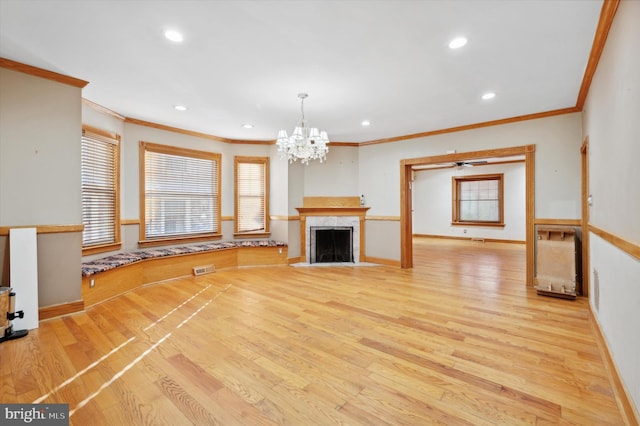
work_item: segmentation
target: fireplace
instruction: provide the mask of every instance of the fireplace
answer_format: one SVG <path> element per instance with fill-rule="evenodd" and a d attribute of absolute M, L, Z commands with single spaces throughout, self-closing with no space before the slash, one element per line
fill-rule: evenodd
<path fill-rule="evenodd" d="M 353 227 L 340 227 L 314 226 L 310 228 L 310 263 L 350 262 L 354 262 L 353 249 Z"/>
<path fill-rule="evenodd" d="M 316 249 L 316 244 L 313 229 L 339 229 L 337 230 L 351 229 L 350 235 L 351 245 L 351 259 L 346 262 L 358 263 L 361 261 L 360 250 L 360 236 L 361 230 L 359 218 L 352 216 L 312 216 L 305 219 L 305 239 L 306 243 L 305 252 L 306 252 L 305 259 L 307 263 L 319 263 L 319 260 L 310 258 Z"/>
<path fill-rule="evenodd" d="M 300 214 L 300 220 L 301 260 L 311 263 L 332 262 L 331 260 L 325 260 L 329 255 L 325 253 L 318 256 L 316 252 L 317 236 L 315 230 L 326 230 L 330 229 L 339 231 L 328 237 L 330 242 L 334 238 L 350 240 L 349 250 L 339 249 L 335 258 L 340 260 L 333 260 L 335 262 L 348 262 L 357 264 L 365 260 L 365 228 L 364 224 L 366 211 L 370 208 L 360 205 L 360 197 L 303 197 L 303 207 L 296 208 Z"/>

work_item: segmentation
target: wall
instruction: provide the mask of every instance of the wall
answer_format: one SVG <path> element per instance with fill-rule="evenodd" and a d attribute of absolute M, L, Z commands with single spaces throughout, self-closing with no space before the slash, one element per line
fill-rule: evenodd
<path fill-rule="evenodd" d="M 234 217 L 234 156 L 263 156 L 272 157 L 274 153 L 270 144 L 231 144 L 200 137 L 129 123 L 96 109 L 89 105 L 83 104 L 82 111 L 82 120 L 83 124 L 118 133 L 121 137 L 121 173 L 120 177 L 121 205 L 121 220 L 126 222 L 121 228 L 122 247 L 121 251 L 138 250 L 138 246 L 140 226 L 135 222 L 140 221 L 139 150 L 139 142 L 142 141 L 218 153 L 222 154 L 221 175 L 222 188 L 221 213 L 223 217 Z M 287 186 L 287 179 L 281 169 L 286 170 L 286 162 L 279 164 L 279 159 L 270 158 L 271 175 L 276 177 L 273 182 L 270 200 L 271 215 L 276 215 L 280 211 L 286 211 L 286 205 L 283 205 L 282 190 Z M 233 239 L 233 220 L 223 220 L 221 226 L 224 241 Z M 272 239 L 287 240 L 287 227 L 276 225 L 272 233 Z M 103 257 L 107 254 L 87 255 L 84 260 Z"/>
<path fill-rule="evenodd" d="M 223 155 L 223 189 L 222 216 L 233 216 L 233 155 L 269 155 L 275 184 L 271 193 L 271 214 L 280 218 L 272 222 L 273 232 L 272 237 L 286 240 L 289 244 L 289 258 L 295 258 L 300 252 L 299 221 L 287 219 L 295 216 L 304 196 L 346 196 L 363 194 L 370 209 L 366 215 L 373 220 L 366 220 L 366 252 L 368 257 L 400 261 L 400 229 L 399 225 L 400 195 L 399 180 L 400 160 L 442 154 L 452 149 L 460 152 L 536 144 L 536 217 L 567 219 L 580 218 L 580 173 L 581 115 L 571 114 L 398 142 L 354 147 L 331 147 L 326 163 L 314 163 L 305 166 L 297 162 L 290 165 L 279 157 L 273 146 L 227 144 L 201 138 L 125 123 L 120 130 L 123 134 L 121 190 L 122 194 L 122 220 L 139 220 L 138 145 L 139 140 L 218 152 Z M 123 249 L 136 248 L 139 227 L 134 224 L 123 226 Z M 224 239 L 232 239 L 232 222 L 224 221 Z M 87 114 L 85 124 L 100 126 L 101 118 Z M 283 196 L 286 187 L 286 200 Z"/>
<path fill-rule="evenodd" d="M 0 227 L 64 225 L 81 225 L 80 156 L 81 124 L 81 88 L 6 69 L 0 67 Z M 81 300 L 80 283 L 81 232 L 38 233 L 38 256 L 39 306 L 48 306 Z M 7 235 L 0 235 L 0 275 L 3 279 L 3 284 L 8 284 L 9 252 Z"/>
<path fill-rule="evenodd" d="M 81 196 L 79 176 L 80 170 L 80 89 L 67 85 L 2 68 L 0 72 L 0 112 L 1 116 L 0 139 L 0 224 L 6 225 L 63 224 L 81 224 Z"/>
<path fill-rule="evenodd" d="M 288 183 L 288 216 L 297 218 L 299 213 L 295 208 L 302 207 L 304 196 L 358 196 L 358 147 L 338 147 L 334 146 L 329 148 L 326 160 L 321 163 L 317 160 L 305 165 L 297 161 L 287 166 Z M 293 220 L 288 223 L 287 239 L 288 243 L 288 255 L 290 259 L 298 257 L 302 254 L 300 220 Z M 280 159 L 279 154 L 275 161 L 281 164 L 288 164 L 285 159 Z"/>
<path fill-rule="evenodd" d="M 270 230 L 272 239 L 280 241 L 289 241 L 288 198 L 289 178 L 288 167 L 285 160 L 281 159 L 276 146 L 272 145 L 270 148 L 270 180 L 269 185 L 270 193 L 269 206 L 271 219 L 270 220 Z M 290 258 L 291 256 L 291 245 L 289 243 L 288 252 Z"/>
<path fill-rule="evenodd" d="M 418 234 L 457 237 L 525 241 L 525 168 L 524 163 L 513 163 L 514 164 L 476 166 L 472 168 L 454 168 L 416 171 L 413 186 L 413 233 Z M 452 176 L 489 174 L 504 173 L 504 227 L 452 226 Z"/>
<path fill-rule="evenodd" d="M 624 0 L 620 3 L 589 91 L 584 110 L 584 133 L 589 141 L 589 187 L 594 201 L 589 210 L 589 222 L 600 229 L 623 238 L 638 247 L 640 240 L 640 170 L 638 163 L 640 157 L 640 119 L 640 58 L 637 41 L 640 37 L 640 2 Z M 638 329 L 640 315 L 640 260 L 609 242 L 591 233 L 590 238 L 590 303 L 626 387 L 638 411 L 640 404 L 640 335 Z"/>
<path fill-rule="evenodd" d="M 557 116 L 426 137 L 390 143 L 366 145 L 360 148 L 359 181 L 360 191 L 367 199 L 367 204 L 372 207 L 368 214 L 377 216 L 400 217 L 400 160 L 405 159 L 442 155 L 449 151 L 466 152 L 520 146 L 532 144 L 536 145 L 535 160 L 535 218 L 576 219 L 581 217 L 580 204 L 580 147 L 582 142 L 581 119 L 580 112 Z M 400 227 L 389 224 L 387 230 L 398 229 L 398 233 L 390 233 L 383 239 L 376 241 L 367 241 L 367 255 L 379 257 L 391 251 L 400 254 Z"/>
<path fill-rule="evenodd" d="M 121 178 L 125 185 L 122 195 L 124 219 L 140 219 L 139 182 L 139 142 L 141 141 L 211 152 L 220 153 L 222 157 L 221 171 L 222 193 L 221 211 L 222 216 L 233 216 L 233 177 L 233 155 L 246 155 L 247 147 L 240 145 L 233 145 L 208 139 L 187 135 L 129 123 L 125 123 L 122 137 L 123 143 L 122 147 L 124 162 L 121 166 L 122 171 Z M 264 147 L 261 151 L 255 150 L 252 155 L 263 155 L 268 156 L 268 147 Z"/>
<path fill-rule="evenodd" d="M 287 193 L 287 213 L 288 217 L 295 218 L 299 218 L 299 213 L 295 208 L 302 206 L 303 202 L 305 182 L 305 168 L 308 167 L 297 162 L 287 165 L 288 184 Z M 298 257 L 302 254 L 301 240 L 300 219 L 288 221 L 288 258 L 293 259 Z M 282 159 L 278 161 L 287 161 Z"/>
<path fill-rule="evenodd" d="M 358 147 L 330 147 L 326 160 L 322 163 L 317 161 L 304 166 L 304 196 L 359 196 L 358 187 Z"/>
<path fill-rule="evenodd" d="M 139 140 L 218 152 L 223 155 L 222 173 L 223 187 L 222 215 L 233 216 L 233 155 L 269 155 L 271 159 L 271 174 L 273 178 L 271 194 L 271 215 L 277 217 L 272 222 L 272 237 L 289 242 L 289 258 L 296 258 L 300 252 L 299 221 L 286 219 L 299 215 L 295 208 L 301 206 L 303 196 L 355 196 L 363 194 L 370 209 L 366 215 L 377 220 L 366 220 L 366 256 L 395 261 L 400 261 L 399 210 L 400 206 L 399 181 L 399 160 L 440 154 L 455 148 L 458 152 L 536 144 L 536 217 L 548 218 L 575 219 L 580 217 L 580 173 L 581 115 L 577 113 L 553 117 L 399 142 L 357 147 L 331 147 L 326 162 L 303 165 L 298 162 L 291 164 L 280 158 L 273 146 L 228 144 L 127 123 L 119 130 L 123 133 L 122 166 L 122 219 L 136 220 L 139 216 L 138 145 Z M 123 226 L 123 249 L 137 248 L 138 225 Z M 502 234 L 482 235 L 487 238 L 524 240 L 521 229 L 513 229 L 509 226 Z M 224 239 L 232 239 L 232 221 L 224 221 Z M 85 124 L 99 126 L 97 118 L 86 114 Z"/>

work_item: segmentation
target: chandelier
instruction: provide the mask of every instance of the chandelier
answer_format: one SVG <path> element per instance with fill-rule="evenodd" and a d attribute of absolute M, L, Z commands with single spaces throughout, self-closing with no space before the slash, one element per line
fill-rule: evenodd
<path fill-rule="evenodd" d="M 308 128 L 304 115 L 304 100 L 309 95 L 305 93 L 299 93 L 297 97 L 301 99 L 301 109 L 302 117 L 291 136 L 288 136 L 286 130 L 279 130 L 277 138 L 278 153 L 279 151 L 283 158 L 287 158 L 291 164 L 299 158 L 303 164 L 309 164 L 309 160 L 314 160 L 319 159 L 321 163 L 326 159 L 329 140 L 326 131 L 319 131 L 316 127 Z"/>

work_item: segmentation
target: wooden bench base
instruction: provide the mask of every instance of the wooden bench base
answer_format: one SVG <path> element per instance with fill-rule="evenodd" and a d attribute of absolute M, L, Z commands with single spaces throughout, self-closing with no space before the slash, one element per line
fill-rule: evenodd
<path fill-rule="evenodd" d="M 192 275 L 194 266 L 214 265 L 215 269 L 220 269 L 244 266 L 275 265 L 287 265 L 287 246 L 283 247 L 240 247 L 181 255 L 147 259 L 89 276 L 82 279 L 82 296 L 86 307 L 88 307 L 119 295 L 143 285 L 180 277 Z"/>

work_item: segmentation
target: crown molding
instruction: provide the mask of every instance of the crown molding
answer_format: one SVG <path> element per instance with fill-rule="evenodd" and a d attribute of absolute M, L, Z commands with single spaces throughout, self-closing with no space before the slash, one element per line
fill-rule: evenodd
<path fill-rule="evenodd" d="M 54 81 L 75 87 L 82 88 L 86 86 L 89 82 L 62 74 L 36 67 L 4 58 L 0 58 L 0 68 L 3 68 L 18 72 Z"/>
<path fill-rule="evenodd" d="M 239 144 L 253 144 L 266 145 L 275 144 L 275 141 L 244 140 L 231 139 L 200 132 L 193 131 L 175 127 L 152 122 L 136 119 L 129 117 L 125 117 L 125 123 L 128 123 L 173 132 L 187 135 L 211 140 L 219 142 Z"/>
<path fill-rule="evenodd" d="M 585 71 L 576 104 L 576 106 L 580 111 L 583 109 L 590 87 L 593 77 L 595 73 L 602 53 L 619 4 L 621 0 L 604 0 L 592 47 L 587 65 Z"/>
<path fill-rule="evenodd" d="M 95 111 L 109 115 L 117 119 L 124 121 L 125 117 L 112 110 L 85 98 L 82 98 L 82 103 L 95 110 Z"/>
<path fill-rule="evenodd" d="M 358 145 L 362 146 L 400 141 L 418 138 L 463 131 L 499 125 L 548 117 L 573 113 L 581 111 L 575 107 L 566 108 L 530 114 L 502 119 L 465 125 L 430 131 L 407 135 L 362 142 Z"/>

